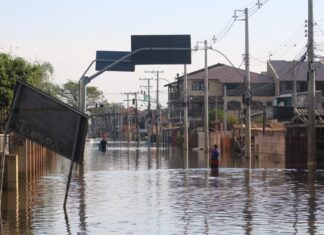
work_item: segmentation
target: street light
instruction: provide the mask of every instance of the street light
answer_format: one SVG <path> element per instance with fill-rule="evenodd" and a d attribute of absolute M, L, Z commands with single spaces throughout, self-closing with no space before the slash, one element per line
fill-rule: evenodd
<path fill-rule="evenodd" d="M 85 102 L 86 94 L 86 85 L 91 82 L 90 81 L 89 78 L 85 76 L 85 75 L 91 67 L 96 60 L 93 60 L 89 65 L 79 80 L 79 110 L 85 113 L 86 111 L 86 100 Z"/>
<path fill-rule="evenodd" d="M 224 57 L 230 64 L 241 77 L 241 74 L 234 64 L 230 61 L 226 55 L 220 51 L 215 49 L 211 47 L 207 48 L 218 53 Z"/>

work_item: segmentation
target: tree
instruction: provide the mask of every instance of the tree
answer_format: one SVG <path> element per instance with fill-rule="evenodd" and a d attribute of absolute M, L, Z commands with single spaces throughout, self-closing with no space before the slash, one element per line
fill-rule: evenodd
<path fill-rule="evenodd" d="M 55 91 L 56 87 L 50 83 L 50 78 L 53 72 L 53 68 L 51 64 L 47 62 L 41 63 L 30 63 L 20 57 L 14 57 L 8 54 L 0 53 L 0 126 L 3 126 L 11 104 L 13 98 L 15 85 L 18 80 L 21 80 L 27 83 L 42 89 L 47 88 L 45 89 Z"/>
<path fill-rule="evenodd" d="M 64 102 L 68 104 L 73 107 L 78 109 L 79 101 L 79 84 L 76 82 L 69 80 L 69 81 L 65 83 L 60 87 L 58 97 Z M 103 105 L 107 105 L 108 104 L 104 97 L 103 92 L 99 90 L 98 89 L 97 87 L 93 86 L 88 86 L 87 89 L 87 101 L 86 99 L 87 106 L 87 110 L 91 112 L 92 114 L 93 109 L 97 108 Z"/>
<path fill-rule="evenodd" d="M 79 98 L 78 83 L 70 80 L 61 86 L 60 85 L 59 91 L 58 98 L 62 100 L 62 101 L 75 108 L 78 108 L 79 100 Z"/>
<path fill-rule="evenodd" d="M 227 124 L 228 122 L 229 126 L 232 126 L 234 124 L 238 123 L 238 118 L 232 114 L 229 113 L 227 116 Z M 216 114 L 216 110 L 214 109 L 210 110 L 209 111 L 209 124 L 215 120 Z M 219 109 L 217 109 L 217 113 L 218 119 L 223 121 L 224 119 L 224 111 Z"/>

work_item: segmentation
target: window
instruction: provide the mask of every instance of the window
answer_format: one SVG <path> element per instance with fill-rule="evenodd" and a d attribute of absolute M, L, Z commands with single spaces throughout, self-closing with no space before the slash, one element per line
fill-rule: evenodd
<path fill-rule="evenodd" d="M 200 103 L 190 103 L 190 108 L 189 106 L 191 116 L 194 116 L 202 114 L 203 110 L 202 106 L 203 107 L 204 106 Z"/>
<path fill-rule="evenodd" d="M 229 90 L 240 88 L 242 85 L 242 83 L 238 84 L 240 83 L 228 83 L 230 84 L 226 84 L 226 89 Z"/>
<path fill-rule="evenodd" d="M 293 90 L 293 86 L 292 82 L 281 82 L 280 87 L 281 94 L 285 94 L 289 93 Z"/>
<path fill-rule="evenodd" d="M 322 92 L 322 96 L 324 96 L 324 83 L 322 82 L 316 82 L 316 91 L 321 91 Z"/>
<path fill-rule="evenodd" d="M 192 90 L 204 90 L 204 81 L 193 81 L 192 84 Z"/>
<path fill-rule="evenodd" d="M 298 87 L 297 91 L 300 92 L 307 92 L 307 82 L 298 82 L 297 88 Z"/>

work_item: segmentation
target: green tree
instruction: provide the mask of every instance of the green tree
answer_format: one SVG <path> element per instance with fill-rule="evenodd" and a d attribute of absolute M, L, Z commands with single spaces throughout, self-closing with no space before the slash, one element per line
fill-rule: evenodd
<path fill-rule="evenodd" d="M 14 93 L 14 88 L 17 81 L 20 80 L 37 87 L 41 89 L 45 89 L 55 91 L 55 86 L 50 83 L 50 79 L 53 72 L 53 68 L 51 64 L 47 62 L 41 63 L 30 63 L 20 57 L 14 57 L 8 54 L 0 53 L 0 126 L 4 126 L 4 121 L 8 113 L 12 100 Z"/>
<path fill-rule="evenodd" d="M 228 114 L 227 117 L 227 124 L 228 122 L 229 126 L 232 126 L 234 124 L 238 123 L 238 119 L 235 115 L 231 114 Z M 216 116 L 216 110 L 214 109 L 210 110 L 209 111 L 209 123 L 213 122 L 215 120 Z M 219 109 L 217 109 L 217 113 L 218 119 L 223 121 L 224 119 L 224 111 Z"/>
<path fill-rule="evenodd" d="M 78 108 L 79 100 L 79 84 L 76 82 L 69 80 L 69 81 L 63 84 L 60 88 L 58 96 L 62 101 L 66 103 L 75 108 Z M 87 110 L 93 113 L 94 109 L 100 107 L 104 106 L 107 107 L 108 103 L 105 99 L 102 91 L 98 90 L 98 88 L 94 86 L 88 86 L 87 89 L 87 101 L 86 99 L 87 106 Z"/>

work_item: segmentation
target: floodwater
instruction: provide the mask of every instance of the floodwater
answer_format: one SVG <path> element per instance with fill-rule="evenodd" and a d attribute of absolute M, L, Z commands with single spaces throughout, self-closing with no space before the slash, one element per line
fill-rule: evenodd
<path fill-rule="evenodd" d="M 73 169 L 66 211 L 62 209 L 63 205 L 70 163 L 67 159 L 59 157 L 49 162 L 45 173 L 34 181 L 20 184 L 18 193 L 13 192 L 4 194 L 2 209 L 2 234 L 201 234 L 324 234 L 324 171 L 310 172 L 283 169 L 278 160 L 273 162 L 260 159 L 252 164 L 255 168 L 248 170 L 244 159 L 231 160 L 222 155 L 221 168 L 215 172 L 205 168 L 206 163 L 202 154 L 198 151 L 190 154 L 189 169 L 183 169 L 182 158 L 178 151 L 161 151 L 157 157 L 156 149 L 125 147 L 120 143 L 110 144 L 105 153 L 99 152 L 96 144 L 86 143 L 84 165 Z"/>

